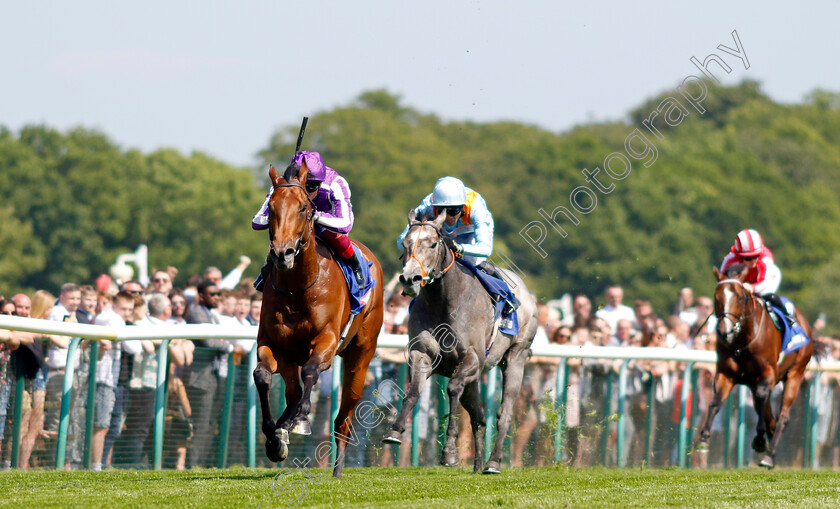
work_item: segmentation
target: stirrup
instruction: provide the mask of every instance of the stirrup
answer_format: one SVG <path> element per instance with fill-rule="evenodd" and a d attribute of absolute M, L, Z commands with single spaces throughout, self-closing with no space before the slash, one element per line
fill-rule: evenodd
<path fill-rule="evenodd" d="M 354 268 L 353 271 L 357 284 L 360 290 L 364 287 L 366 281 L 365 280 L 364 274 L 362 272 L 360 267 L 358 270 Z"/>

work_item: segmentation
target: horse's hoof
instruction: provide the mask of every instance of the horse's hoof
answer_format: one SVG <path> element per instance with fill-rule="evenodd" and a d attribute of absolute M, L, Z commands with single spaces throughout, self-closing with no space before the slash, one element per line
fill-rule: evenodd
<path fill-rule="evenodd" d="M 759 462 L 759 466 L 766 468 L 769 470 L 773 469 L 775 467 L 775 463 L 773 458 L 769 455 L 764 455 Z"/>
<path fill-rule="evenodd" d="M 297 421 L 291 431 L 291 432 L 295 434 L 307 436 L 311 435 L 311 426 L 307 418 Z"/>
<path fill-rule="evenodd" d="M 401 438 L 401 434 L 395 430 L 388 430 L 382 438 L 382 442 L 386 444 L 401 444 L 402 442 Z"/>
<path fill-rule="evenodd" d="M 501 468 L 499 463 L 495 461 L 490 461 L 486 464 L 482 474 L 501 474 Z"/>
<path fill-rule="evenodd" d="M 279 440 L 276 437 L 271 440 L 267 440 L 265 444 L 266 450 L 266 454 L 269 460 L 275 463 L 280 463 L 288 457 L 288 446 L 283 442 Z"/>
<path fill-rule="evenodd" d="M 442 466 L 455 467 L 458 465 L 459 461 L 458 455 L 456 450 L 456 452 L 444 452 L 441 459 L 440 463 Z"/>
<path fill-rule="evenodd" d="M 282 443 L 288 444 L 290 443 L 289 432 L 288 430 L 282 428 L 278 430 L 279 434 L 279 438 Z"/>

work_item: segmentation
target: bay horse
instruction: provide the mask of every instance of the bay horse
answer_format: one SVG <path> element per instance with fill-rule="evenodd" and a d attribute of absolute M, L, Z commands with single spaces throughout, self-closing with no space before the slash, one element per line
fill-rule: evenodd
<path fill-rule="evenodd" d="M 263 418 L 262 430 L 266 438 L 266 455 L 272 462 L 280 462 L 288 456 L 288 432 L 310 435 L 308 416 L 311 409 L 311 391 L 321 372 L 330 368 L 336 355 L 342 355 L 344 368 L 341 402 L 335 422 L 336 454 L 333 477 L 341 477 L 345 449 L 350 436 L 354 409 L 362 396 L 367 369 L 375 352 L 377 339 L 383 320 L 383 273 L 380 263 L 368 248 L 357 242 L 352 243 L 372 264 L 370 274 L 377 282 L 368 303 L 353 320 L 346 332 L 346 341 L 340 346 L 340 337 L 350 316 L 350 299 L 344 276 L 333 253 L 314 236 L 315 211 L 305 187 L 308 170 L 305 163 L 301 166 L 290 165 L 282 178 L 272 165 L 269 172 L 273 188 L 269 204 L 269 257 L 273 260 L 270 275 L 266 280 L 258 333 L 258 365 L 253 374 L 259 396 Z M 269 402 L 270 376 L 279 372 L 285 382 L 286 409 L 276 422 L 272 419 Z"/>
<path fill-rule="evenodd" d="M 484 473 L 499 473 L 504 441 L 511 424 L 514 402 L 520 390 L 525 366 L 537 328 L 537 306 L 521 278 L 509 271 L 501 269 L 521 304 L 516 312 L 519 322 L 519 332 L 515 337 L 500 333 L 494 325 L 493 301 L 474 274 L 461 264 L 455 262 L 455 253 L 445 245 L 442 226 L 446 216 L 445 211 L 432 220 L 416 221 L 415 210 L 409 213 L 409 229 L 403 243 L 404 250 L 403 271 L 399 278 L 405 294 L 415 298 L 408 320 L 410 384 L 395 422 L 383 438 L 384 443 L 400 443 L 407 419 L 416 404 L 427 378 L 432 374 L 439 374 L 450 378 L 447 389 L 450 405 L 448 426 L 440 463 L 449 466 L 456 466 L 459 460 L 456 442 L 458 433 L 457 418 L 459 401 L 469 413 L 475 444 L 474 472 L 482 472 L 485 423 L 485 411 L 481 400 L 479 383 L 483 373 L 499 364 L 503 374 L 503 397 L 498 413 L 498 430 L 493 451 L 484 469 Z"/>
<path fill-rule="evenodd" d="M 806 369 L 814 350 L 814 340 L 779 360 L 782 347 L 782 332 L 777 329 L 762 299 L 744 286 L 744 281 L 749 271 L 747 265 L 737 264 L 729 267 L 723 275 L 715 266 L 714 273 L 717 280 L 714 309 L 718 321 L 716 331 L 716 348 L 718 357 L 714 382 L 714 395 L 694 444 L 695 450 L 708 448 L 710 429 L 714 418 L 736 384 L 748 385 L 753 395 L 754 407 L 758 416 L 756 435 L 752 443 L 752 449 L 761 455 L 758 465 L 771 469 L 775 467 L 775 455 L 783 432 L 790 418 L 790 410 L 798 394 Z M 784 383 L 784 390 L 778 413 L 774 418 L 770 399 L 771 391 L 779 381 Z M 795 309 L 795 318 L 811 338 L 811 326 L 800 311 Z"/>

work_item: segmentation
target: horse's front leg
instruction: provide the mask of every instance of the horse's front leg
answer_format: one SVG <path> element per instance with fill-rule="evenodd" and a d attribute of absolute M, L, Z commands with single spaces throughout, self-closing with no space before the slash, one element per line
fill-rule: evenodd
<path fill-rule="evenodd" d="M 410 381 L 399 412 L 395 421 L 391 427 L 383 437 L 382 442 L 389 444 L 402 444 L 402 437 L 408 417 L 412 412 L 419 398 L 425 383 L 433 368 L 433 359 L 426 351 L 416 350 L 412 350 L 409 354 Z"/>
<path fill-rule="evenodd" d="M 694 443 L 693 449 L 703 451 L 708 449 L 711 432 L 711 427 L 715 417 L 723 404 L 729 396 L 734 385 L 734 381 L 729 377 L 719 372 L 715 375 L 714 388 L 714 395 L 712 400 Z"/>
<path fill-rule="evenodd" d="M 448 395 L 450 399 L 450 413 L 446 438 L 440 463 L 446 466 L 458 466 L 458 452 L 457 447 L 458 427 L 457 423 L 458 407 L 466 386 L 470 383 L 477 380 L 481 372 L 481 363 L 474 352 L 468 352 L 454 373 L 447 387 Z M 479 445 L 476 443 L 476 454 L 478 458 Z M 480 431 L 474 425 L 474 431 Z"/>
<path fill-rule="evenodd" d="M 259 348 L 258 352 L 260 360 L 258 365 L 253 374 L 257 391 L 260 399 L 260 403 L 263 416 L 262 430 L 266 438 L 265 444 L 267 457 L 273 462 L 282 462 L 288 455 L 288 448 L 284 442 L 278 439 L 276 432 L 277 427 L 271 415 L 269 396 L 272 374 L 277 365 L 269 348 L 264 346 Z"/>
<path fill-rule="evenodd" d="M 289 442 L 289 430 L 294 423 L 293 421 L 296 414 L 299 403 L 302 399 L 303 392 L 301 387 L 300 376 L 300 368 L 295 364 L 281 360 L 278 364 L 278 371 L 284 380 L 285 392 L 285 410 L 278 419 L 276 424 L 277 428 L 281 429 L 281 439 L 287 443 Z"/>
<path fill-rule="evenodd" d="M 328 367 L 324 365 L 323 359 L 324 357 L 313 355 L 300 370 L 300 379 L 303 386 L 300 398 L 290 411 L 291 418 L 282 424 L 283 428 L 288 430 L 292 433 L 302 435 L 311 435 L 311 425 L 308 417 L 311 410 L 311 393 L 314 386 L 318 379 L 321 372 Z M 338 376 L 334 372 L 332 376 Z"/>

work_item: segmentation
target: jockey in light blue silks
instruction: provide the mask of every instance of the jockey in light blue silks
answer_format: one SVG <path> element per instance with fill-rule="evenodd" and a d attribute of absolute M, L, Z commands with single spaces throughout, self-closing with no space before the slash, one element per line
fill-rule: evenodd
<path fill-rule="evenodd" d="M 475 191 L 465 186 L 460 179 L 452 177 L 442 177 L 436 182 L 433 192 L 425 197 L 419 206 L 415 208 L 416 218 L 429 217 L 436 217 L 445 210 L 446 218 L 442 228 L 446 244 L 468 262 L 478 267 L 491 276 L 504 280 L 497 268 L 486 260 L 493 252 L 494 220 L 482 196 Z M 503 314 L 505 317 L 519 306 L 519 301 L 510 291 Z M 397 247 L 402 250 L 402 243 L 411 226 L 407 225 L 397 240 Z"/>

